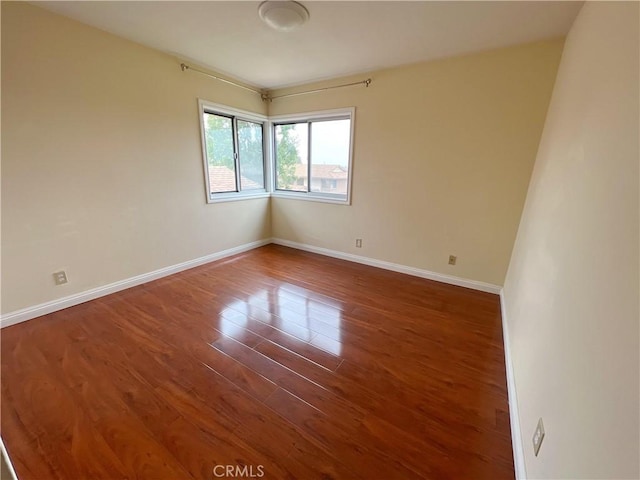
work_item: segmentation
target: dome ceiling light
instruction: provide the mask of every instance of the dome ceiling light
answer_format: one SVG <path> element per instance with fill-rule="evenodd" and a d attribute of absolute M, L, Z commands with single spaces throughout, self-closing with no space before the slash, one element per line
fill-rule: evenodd
<path fill-rule="evenodd" d="M 258 11 L 260 18 L 270 27 L 276 30 L 285 32 L 293 30 L 306 22 L 309 18 L 309 12 L 304 6 L 297 2 L 293 1 L 278 1 L 268 0 L 260 4 Z"/>

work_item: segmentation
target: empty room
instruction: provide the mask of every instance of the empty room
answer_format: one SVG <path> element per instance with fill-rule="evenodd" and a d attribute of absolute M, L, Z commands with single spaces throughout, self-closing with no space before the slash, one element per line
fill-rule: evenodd
<path fill-rule="evenodd" d="M 372 480 L 640 479 L 640 62 L 640 2 L 486 1 L 268 1 L 67 1 L 1 2 L 1 454 L 3 480 L 352 479 Z"/>

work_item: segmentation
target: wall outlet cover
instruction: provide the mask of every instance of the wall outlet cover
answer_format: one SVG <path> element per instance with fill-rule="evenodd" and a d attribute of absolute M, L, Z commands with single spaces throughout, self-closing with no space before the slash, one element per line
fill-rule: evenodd
<path fill-rule="evenodd" d="M 543 422 L 541 417 L 538 422 L 532 439 L 533 443 L 535 457 L 536 455 L 537 457 L 543 440 L 545 435 L 544 427 Z"/>
<path fill-rule="evenodd" d="M 62 285 L 68 283 L 68 280 L 65 271 L 61 271 L 53 273 L 53 277 L 56 285 Z"/>

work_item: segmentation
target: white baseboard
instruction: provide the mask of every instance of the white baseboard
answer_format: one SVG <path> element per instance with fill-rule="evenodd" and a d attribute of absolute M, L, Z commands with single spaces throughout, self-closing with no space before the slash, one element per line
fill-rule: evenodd
<path fill-rule="evenodd" d="M 434 272 L 363 256 L 356 255 L 310 245 L 277 238 L 273 238 L 272 243 L 297 249 L 332 257 L 389 270 L 410 275 L 477 290 L 490 293 L 499 294 L 502 287 L 487 283 Z"/>
<path fill-rule="evenodd" d="M 18 480 L 14 469 L 3 441 L 0 437 L 0 453 L 4 461 L 11 478 L 5 480 Z M 6 479 L 1 479 L 4 480 Z"/>
<path fill-rule="evenodd" d="M 500 298 L 501 312 L 506 373 L 508 394 L 508 400 L 510 417 L 512 444 L 516 480 L 526 480 L 526 469 L 525 467 L 522 434 L 520 426 L 516 388 L 512 359 L 511 355 L 510 344 L 506 314 L 506 310 L 503 290 L 500 290 Z"/>
<path fill-rule="evenodd" d="M 51 301 L 5 314 L 0 316 L 0 328 L 2 328 L 73 306 L 107 295 L 198 266 L 251 250 L 271 243 L 271 239 L 263 239 L 204 256 L 199 258 L 163 268 L 123 280 Z"/>
<path fill-rule="evenodd" d="M 5 314 L 0 316 L 0 329 L 12 325 L 76 305 L 135 286 L 151 281 L 185 270 L 257 248 L 272 243 L 376 267 L 450 284 L 496 294 L 501 292 L 500 286 L 438 273 L 375 259 L 276 238 L 260 240 L 235 247 L 219 252 L 150 272 L 51 301 Z"/>

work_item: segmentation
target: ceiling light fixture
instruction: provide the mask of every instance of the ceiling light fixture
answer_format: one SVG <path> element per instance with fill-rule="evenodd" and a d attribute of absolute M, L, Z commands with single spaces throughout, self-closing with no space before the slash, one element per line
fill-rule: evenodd
<path fill-rule="evenodd" d="M 298 27 L 304 23 L 309 19 L 309 12 L 304 6 L 297 2 L 293 1 L 278 1 L 268 0 L 260 4 L 258 11 L 260 17 L 267 25 L 276 30 L 285 32 L 290 31 Z"/>

